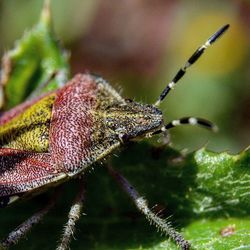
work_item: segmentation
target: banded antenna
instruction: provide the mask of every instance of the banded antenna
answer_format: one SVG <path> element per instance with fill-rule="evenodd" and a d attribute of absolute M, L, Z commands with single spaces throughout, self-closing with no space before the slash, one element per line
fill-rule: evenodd
<path fill-rule="evenodd" d="M 183 67 L 179 69 L 179 70 L 176 74 L 172 80 L 161 93 L 158 100 L 157 101 L 154 105 L 157 106 L 162 102 L 170 91 L 170 90 L 174 88 L 175 84 L 181 79 L 186 72 L 187 69 L 198 60 L 207 48 L 215 42 L 218 38 L 222 36 L 229 27 L 231 25 L 227 24 L 222 27 L 216 32 L 201 46 L 197 49 L 187 61 Z"/>

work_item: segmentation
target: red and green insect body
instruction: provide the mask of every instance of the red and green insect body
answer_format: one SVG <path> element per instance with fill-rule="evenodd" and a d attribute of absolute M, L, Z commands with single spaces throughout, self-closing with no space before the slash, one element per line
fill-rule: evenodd
<path fill-rule="evenodd" d="M 160 104 L 175 85 L 180 80 L 187 70 L 204 52 L 214 42 L 228 29 L 229 25 L 225 25 L 207 40 L 205 44 L 197 49 L 162 92 L 155 104 L 142 104 L 122 98 L 107 82 L 100 77 L 89 74 L 79 74 L 61 88 L 55 91 L 27 101 L 4 113 L 0 117 L 0 207 L 4 207 L 19 199 L 31 196 L 44 191 L 52 186 L 56 186 L 72 178 L 77 178 L 84 174 L 93 163 L 99 162 L 112 152 L 123 144 L 130 141 L 150 137 L 156 134 L 164 134 L 170 129 L 181 124 L 199 125 L 212 129 L 216 128 L 209 121 L 199 118 L 187 117 L 164 124 L 163 115 L 159 108 Z M 183 249 L 189 249 L 190 245 L 170 224 L 150 210 L 145 199 L 131 185 L 128 181 L 110 166 L 108 166 L 108 171 L 117 181 L 122 188 L 132 199 L 137 207 L 151 223 L 171 238 Z M 82 188 L 75 202 L 71 208 L 68 221 L 65 227 L 61 243 L 58 249 L 62 250 L 68 247 L 74 226 L 81 213 L 83 190 Z M 40 211 L 18 227 L 1 243 L 5 248 L 14 244 L 29 230 L 31 226 L 39 221 L 48 209 Z"/>
<path fill-rule="evenodd" d="M 6 206 L 21 196 L 38 191 L 46 186 L 56 185 L 78 175 L 83 173 L 90 165 L 106 156 L 121 144 L 122 140 L 127 140 L 148 134 L 159 129 L 163 122 L 162 112 L 151 105 L 141 105 L 124 99 L 102 79 L 88 74 L 82 75 L 78 74 L 63 88 L 33 101 L 29 101 L 3 114 L 0 120 L 0 140 L 1 144 L 0 155 L 0 188 L 1 206 Z"/>

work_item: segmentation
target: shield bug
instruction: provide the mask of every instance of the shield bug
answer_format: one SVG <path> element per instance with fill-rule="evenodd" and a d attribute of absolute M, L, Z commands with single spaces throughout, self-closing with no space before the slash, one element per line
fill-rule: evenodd
<path fill-rule="evenodd" d="M 0 206 L 5 207 L 16 201 L 39 193 L 51 187 L 56 186 L 72 178 L 81 177 L 92 164 L 99 161 L 126 142 L 152 136 L 163 133 L 176 126 L 184 124 L 199 125 L 211 129 L 215 129 L 214 125 L 205 119 L 190 117 L 175 120 L 165 124 L 159 105 L 175 85 L 183 76 L 191 65 L 196 62 L 208 47 L 212 44 L 228 29 L 230 25 L 225 25 L 209 38 L 205 43 L 196 50 L 162 92 L 155 104 L 143 104 L 124 99 L 102 78 L 91 74 L 78 74 L 62 88 L 27 101 L 1 115 L 0 122 Z M 125 178 L 110 166 L 108 166 L 109 173 L 115 178 L 122 188 L 132 199 L 139 210 L 145 215 L 148 220 L 178 244 L 181 249 L 190 249 L 190 244 L 171 225 L 149 209 L 146 201 Z M 68 219 L 58 249 L 66 249 L 69 245 L 70 239 L 76 223 L 80 216 L 84 195 L 84 189 L 81 184 L 81 188 L 70 210 Z M 51 207 L 56 200 L 52 199 L 46 207 L 39 211 L 9 234 L 2 242 L 2 247 L 8 247 L 16 243 L 30 229 L 33 224 L 38 223 Z"/>

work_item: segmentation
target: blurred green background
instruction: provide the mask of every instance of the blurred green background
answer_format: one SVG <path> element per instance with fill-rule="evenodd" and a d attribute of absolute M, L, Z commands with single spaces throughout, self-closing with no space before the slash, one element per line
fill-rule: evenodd
<path fill-rule="evenodd" d="M 191 151 L 206 144 L 208 148 L 217 151 L 229 150 L 236 153 L 248 146 L 250 141 L 250 74 L 249 70 L 250 62 L 250 49 L 249 45 L 250 33 L 250 1 L 237 0 L 233 1 L 175 1 L 161 0 L 151 1 L 139 0 L 135 1 L 129 0 L 118 1 L 114 0 L 105 1 L 91 0 L 80 1 L 52 0 L 52 13 L 56 35 L 61 42 L 71 53 L 72 75 L 78 72 L 94 72 L 105 77 L 117 90 L 121 89 L 124 97 L 135 98 L 135 100 L 150 103 L 154 103 L 161 91 L 196 48 L 221 26 L 227 23 L 231 23 L 231 28 L 220 41 L 213 46 L 190 71 L 163 103 L 162 107 L 167 121 L 185 116 L 197 116 L 206 118 L 214 122 L 219 126 L 220 130 L 216 135 L 199 128 L 187 127 L 176 128 L 171 131 L 171 136 L 174 147 Z M 14 41 L 21 37 L 24 31 L 31 28 L 37 21 L 43 4 L 43 0 L 1 0 L 0 5 L 0 51 L 1 55 L 13 46 Z"/>

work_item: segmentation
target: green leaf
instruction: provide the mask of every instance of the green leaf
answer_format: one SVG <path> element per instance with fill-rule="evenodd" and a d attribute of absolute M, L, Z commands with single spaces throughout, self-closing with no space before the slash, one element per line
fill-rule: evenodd
<path fill-rule="evenodd" d="M 208 219 L 204 219 L 195 221 L 186 227 L 184 232 L 186 236 L 192 240 L 193 249 L 250 249 L 250 217 L 243 218 L 230 218 Z M 227 229 L 229 230 L 229 234 L 223 234 Z"/>
<path fill-rule="evenodd" d="M 192 217 L 203 216 L 226 216 L 229 214 L 235 216 L 245 216 L 250 210 L 250 158 L 249 149 L 238 155 L 231 155 L 227 153 L 216 153 L 201 149 L 188 155 L 184 155 L 170 148 L 155 148 L 147 144 L 135 144 L 132 148 L 127 150 L 118 158 L 114 158 L 113 166 L 119 166 L 124 175 L 134 179 L 136 185 L 142 186 L 142 192 L 148 192 L 149 189 L 147 185 L 143 185 L 146 179 L 147 184 L 151 183 L 150 179 L 162 185 L 151 185 L 150 191 L 149 195 L 154 196 L 158 193 L 160 198 L 164 197 L 169 207 L 173 205 L 171 209 L 175 214 L 187 215 Z M 179 208 L 175 209 L 177 203 Z"/>
<path fill-rule="evenodd" d="M 120 171 L 141 194 L 148 199 L 150 208 L 157 204 L 156 211 L 163 210 L 161 214 L 166 218 L 170 216 L 169 220 L 183 235 L 192 245 L 192 249 L 236 249 L 241 248 L 248 249 L 250 244 L 250 154 L 249 149 L 238 155 L 231 155 L 227 153 L 215 153 L 202 149 L 188 155 L 184 155 L 168 147 L 156 147 L 148 143 L 131 144 L 120 152 L 119 156 L 111 158 L 113 167 Z M 138 211 L 126 194 L 122 192 L 115 181 L 108 174 L 104 166 L 96 166 L 94 171 L 84 175 L 87 187 L 86 202 L 84 206 L 84 212 L 88 216 L 83 216 L 77 225 L 75 236 L 77 240 L 73 241 L 71 245 L 72 249 L 82 249 L 83 245 L 87 249 L 145 249 L 149 250 L 168 249 L 179 249 L 173 242 L 159 233 Z M 67 219 L 67 213 L 77 191 L 76 182 L 65 183 L 65 191 L 63 197 L 52 212 L 47 216 L 43 223 L 35 227 L 27 237 L 28 241 L 23 240 L 13 249 L 36 249 L 40 246 L 47 249 L 54 249 L 58 241 L 63 225 Z M 0 231 L 2 235 L 6 234 L 30 215 L 46 201 L 45 194 L 23 204 L 0 211 L 1 225 Z M 232 235 L 222 236 L 222 229 L 233 227 Z M 49 241 L 44 241 L 45 237 Z"/>
<path fill-rule="evenodd" d="M 4 94 L 0 104 L 3 109 L 9 109 L 24 101 L 26 98 L 56 89 L 64 84 L 68 80 L 69 70 L 67 53 L 61 49 L 53 33 L 51 22 L 50 12 L 48 3 L 46 2 L 43 9 L 40 20 L 31 30 L 26 32 L 20 40 L 16 42 L 15 48 L 6 53 L 3 58 L 3 62 L 1 82 L 4 90 Z"/>
<path fill-rule="evenodd" d="M 169 220 L 182 231 L 186 239 L 190 240 L 194 249 L 231 249 L 242 246 L 249 246 L 250 226 L 250 152 L 247 150 L 238 155 L 231 155 L 227 153 L 215 153 L 202 149 L 188 155 L 184 155 L 170 148 L 164 147 L 158 148 L 146 143 L 131 145 L 117 157 L 113 157 L 112 165 L 124 175 L 139 192 L 143 196 L 148 199 L 150 207 L 159 204 L 160 209 L 164 209 L 163 216 L 167 218 L 171 216 Z M 100 219 L 100 227 L 102 223 L 102 215 L 105 208 L 98 210 L 106 203 L 106 212 L 109 206 L 113 215 L 110 220 L 116 221 L 115 226 L 109 224 L 104 226 L 106 235 L 102 235 L 103 244 L 96 236 L 94 242 L 98 242 L 98 248 L 91 245 L 91 249 L 178 249 L 172 242 L 160 236 L 147 227 L 148 221 L 138 219 L 143 217 L 136 213 L 136 209 L 115 184 L 110 184 L 109 180 L 105 178 L 106 172 L 98 170 L 91 178 L 88 189 L 95 194 L 89 194 L 87 208 L 87 214 L 94 220 Z M 235 225 L 235 232 L 230 236 L 222 238 L 220 231 L 229 225 Z M 112 241 L 112 234 L 118 235 Z M 90 223 L 86 228 L 92 228 Z"/>

